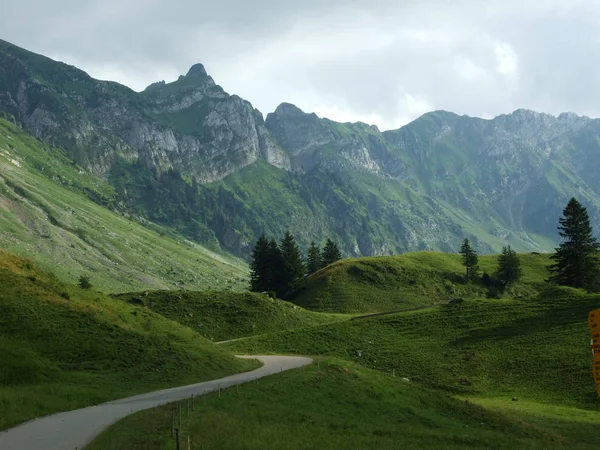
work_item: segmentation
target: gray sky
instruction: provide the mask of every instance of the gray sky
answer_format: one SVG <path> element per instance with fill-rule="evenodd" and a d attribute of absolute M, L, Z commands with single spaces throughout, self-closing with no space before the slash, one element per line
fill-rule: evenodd
<path fill-rule="evenodd" d="M 292 102 L 304 110 L 337 120 L 373 122 L 383 129 L 396 128 L 430 110 L 439 109 L 488 118 L 522 107 L 555 114 L 565 111 L 600 117 L 600 0 L 254 0 L 17 0 L 4 0 L 0 20 L 0 37 L 27 49 L 73 64 L 98 78 L 118 81 L 139 91 L 155 80 L 173 81 L 195 63 L 202 62 L 218 84 L 250 101 L 266 115 L 282 102 Z"/>

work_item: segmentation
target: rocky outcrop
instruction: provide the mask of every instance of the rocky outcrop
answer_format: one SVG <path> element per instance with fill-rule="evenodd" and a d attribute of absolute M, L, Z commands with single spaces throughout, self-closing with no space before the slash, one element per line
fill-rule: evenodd
<path fill-rule="evenodd" d="M 65 149 L 71 157 L 97 175 L 106 177 L 115 163 L 120 160 L 139 160 L 160 171 L 173 168 L 201 182 L 216 181 L 260 159 L 284 169 L 290 170 L 290 160 L 286 153 L 270 136 L 265 127 L 262 115 L 248 102 L 236 96 L 231 96 L 215 83 L 200 63 L 192 66 L 187 74 L 172 83 L 159 82 L 151 85 L 140 94 L 121 85 L 95 80 L 77 69 L 30 53 L 4 42 L 0 42 L 0 79 L 11 81 L 0 87 L 0 108 L 11 114 L 34 136 Z"/>

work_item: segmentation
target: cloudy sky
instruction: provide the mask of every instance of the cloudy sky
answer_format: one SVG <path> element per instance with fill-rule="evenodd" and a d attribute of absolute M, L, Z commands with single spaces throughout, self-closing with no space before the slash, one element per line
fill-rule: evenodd
<path fill-rule="evenodd" d="M 194 64 L 201 61 L 220 86 L 247 99 L 265 114 L 284 101 L 335 120 L 374 123 L 384 129 L 397 128 L 429 110 L 443 109 L 474 116 L 489 117 L 523 108 L 556 114 L 565 111 L 600 117 L 600 0 L 242 0 L 21 0 L 5 2 L 0 19 L 0 37 L 27 49 L 73 64 L 98 78 L 118 81 L 138 91 L 156 80 L 172 81 Z"/>

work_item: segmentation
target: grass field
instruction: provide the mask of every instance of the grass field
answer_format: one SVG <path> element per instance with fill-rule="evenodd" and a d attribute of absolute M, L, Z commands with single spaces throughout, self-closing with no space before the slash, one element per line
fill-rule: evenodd
<path fill-rule="evenodd" d="M 338 262 L 310 276 L 307 281 L 305 289 L 291 301 L 310 310 L 344 313 L 375 312 L 443 303 L 450 299 L 460 297 L 471 298 L 486 297 L 486 288 L 482 284 L 464 283 L 464 268 L 461 263 L 460 255 L 434 252 L 419 252 L 394 256 L 346 259 Z M 550 261 L 547 255 L 532 253 L 519 255 L 522 263 L 524 275 L 520 283 L 510 289 L 510 294 L 528 296 L 536 294 L 547 276 L 546 268 Z M 497 255 L 485 255 L 480 257 L 480 267 L 482 272 L 494 273 L 497 266 Z"/>
<path fill-rule="evenodd" d="M 74 283 L 81 274 L 90 275 L 93 285 L 105 292 L 124 292 L 148 289 L 243 290 L 247 288 L 247 266 L 242 261 L 212 252 L 192 242 L 167 236 L 161 229 L 149 229 L 90 200 L 90 195 L 100 203 L 109 203 L 114 193 L 111 187 L 73 164 L 58 150 L 45 147 L 18 127 L 0 119 L 0 248 L 34 260 L 42 267 L 53 272 L 63 281 Z"/>
<path fill-rule="evenodd" d="M 117 299 L 136 304 L 141 304 L 169 319 L 174 320 L 193 329 L 201 335 L 216 342 L 239 338 L 276 331 L 316 326 L 350 318 L 349 316 L 317 313 L 309 311 L 290 303 L 277 299 L 272 299 L 267 294 L 227 292 L 160 291 L 115 295 Z"/>
<path fill-rule="evenodd" d="M 578 411 L 580 415 L 561 415 L 559 411 L 547 410 L 549 416 L 541 417 L 538 409 L 529 414 L 527 405 L 520 403 L 520 409 L 508 411 L 494 405 L 479 406 L 479 402 L 461 400 L 378 371 L 370 370 L 350 362 L 329 358 L 302 371 L 296 370 L 225 391 L 221 397 L 212 394 L 204 402 L 198 398 L 196 409 L 187 416 L 187 404 L 183 404 L 181 435 L 183 448 L 187 448 L 188 435 L 193 449 L 396 449 L 454 449 L 477 448 L 504 449 L 545 449 L 562 448 L 593 449 L 600 445 L 600 437 L 596 431 L 600 421 L 600 412 Z M 124 450 L 175 449 L 175 440 L 170 437 L 171 418 L 178 405 L 174 404 L 132 415 L 113 426 L 89 446 L 88 450 Z"/>
<path fill-rule="evenodd" d="M 533 298 L 489 300 L 475 299 L 466 301 L 462 307 L 444 306 L 376 318 L 355 320 L 317 327 L 307 330 L 294 330 L 253 337 L 225 344 L 234 351 L 337 356 L 388 373 L 395 369 L 397 376 L 406 377 L 420 384 L 448 392 L 465 395 L 508 398 L 515 396 L 526 400 L 554 402 L 559 404 L 598 409 L 600 405 L 596 399 L 591 370 L 590 335 L 587 325 L 587 313 L 600 305 L 600 295 L 590 295 L 568 288 L 552 288 Z"/>
<path fill-rule="evenodd" d="M 63 410 L 68 410 L 138 393 L 211 379 L 253 368 L 256 363 L 236 359 L 224 349 L 208 341 L 193 331 L 144 308 L 113 299 L 95 291 L 84 291 L 74 286 L 62 283 L 52 276 L 37 269 L 31 262 L 0 252 L 0 386 L 0 430 L 36 417 Z"/>

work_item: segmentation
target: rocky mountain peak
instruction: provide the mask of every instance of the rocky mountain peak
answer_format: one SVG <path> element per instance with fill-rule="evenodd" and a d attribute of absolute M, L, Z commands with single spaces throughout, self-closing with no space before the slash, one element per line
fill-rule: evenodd
<path fill-rule="evenodd" d="M 186 77 L 198 77 L 200 78 L 208 76 L 208 74 L 203 64 L 198 63 L 191 66 L 191 67 L 186 75 Z"/>
<path fill-rule="evenodd" d="M 290 103 L 284 103 L 286 102 L 280 104 L 272 114 L 283 117 L 297 117 L 306 115 L 306 113 L 296 106 Z"/>

